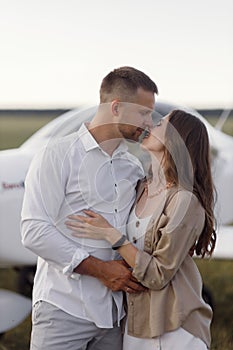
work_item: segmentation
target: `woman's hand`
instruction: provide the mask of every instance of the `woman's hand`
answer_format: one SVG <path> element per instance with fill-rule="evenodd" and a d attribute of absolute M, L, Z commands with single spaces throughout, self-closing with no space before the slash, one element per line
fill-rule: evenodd
<path fill-rule="evenodd" d="M 67 217 L 72 220 L 64 222 L 68 228 L 72 230 L 72 235 L 79 238 L 87 238 L 91 239 L 104 240 L 108 241 L 112 246 L 122 237 L 122 233 L 115 228 L 101 215 L 89 210 L 84 210 L 83 212 L 88 216 L 75 215 L 71 215 Z M 125 260 L 130 267 L 134 268 L 136 259 L 136 255 L 138 250 L 131 244 L 126 240 L 125 244 L 122 245 L 118 250 L 120 254 Z"/>
<path fill-rule="evenodd" d="M 120 232 L 119 232 L 111 225 L 109 223 L 104 217 L 90 210 L 84 210 L 83 212 L 88 216 L 75 215 L 71 215 L 67 217 L 73 221 L 66 221 L 65 223 L 67 227 L 73 231 L 72 235 L 79 238 L 89 238 L 93 239 L 102 240 L 101 239 L 109 241 L 111 244 L 112 238 L 112 233 L 115 239 L 121 236 Z"/>

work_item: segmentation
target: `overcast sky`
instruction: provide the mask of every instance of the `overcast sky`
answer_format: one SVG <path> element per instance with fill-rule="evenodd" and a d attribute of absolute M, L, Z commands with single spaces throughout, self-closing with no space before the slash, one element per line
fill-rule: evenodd
<path fill-rule="evenodd" d="M 216 0 L 140 0 L 84 0 L 0 0 L 0 108 L 33 107 L 67 108 L 98 103 L 99 99 L 98 92 L 102 78 L 112 69 L 124 65 L 129 65 L 144 71 L 157 83 L 160 92 L 159 99 L 193 107 L 233 107 L 233 0 Z"/>

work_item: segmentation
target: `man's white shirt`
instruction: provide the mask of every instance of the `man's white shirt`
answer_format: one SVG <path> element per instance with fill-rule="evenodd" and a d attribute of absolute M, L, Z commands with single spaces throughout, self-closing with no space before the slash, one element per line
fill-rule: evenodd
<path fill-rule="evenodd" d="M 70 214 L 83 214 L 83 209 L 90 209 L 102 215 L 114 226 L 125 234 L 128 215 L 135 199 L 137 181 L 145 175 L 141 164 L 136 157 L 129 153 L 126 144 L 122 141 L 111 156 L 102 150 L 90 133 L 84 123 L 78 132 L 58 140 L 48 145 L 34 157 L 25 181 L 25 193 L 22 211 L 22 218 L 21 227 L 23 244 L 39 256 L 33 291 L 33 304 L 40 300 L 49 302 L 70 314 L 95 323 L 98 327 L 109 328 L 113 326 L 112 315 L 112 303 L 114 299 L 118 309 L 118 324 L 124 313 L 122 303 L 122 292 L 112 292 L 94 277 L 73 273 L 74 268 L 90 255 L 106 261 L 116 258 L 115 254 L 108 242 L 88 239 L 80 239 L 73 237 L 70 230 L 66 227 L 65 222 Z"/>

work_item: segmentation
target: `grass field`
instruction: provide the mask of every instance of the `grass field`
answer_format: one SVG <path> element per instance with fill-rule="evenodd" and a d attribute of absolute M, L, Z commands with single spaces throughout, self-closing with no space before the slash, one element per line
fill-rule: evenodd
<path fill-rule="evenodd" d="M 214 300 L 214 319 L 212 325 L 212 350 L 233 350 L 233 261 L 211 260 L 202 260 L 197 259 L 197 264 L 202 274 L 205 285 L 212 291 Z M 36 130 L 51 120 L 51 115 L 41 118 L 30 118 L 26 117 L 14 118 L 0 117 L 0 149 L 14 148 L 17 147 L 31 135 Z M 0 350 L 27 350 L 29 347 L 30 327 L 31 329 L 30 318 L 29 316 L 21 325 L 6 333 L 0 340 Z M 17 272 L 13 269 L 0 269 L 0 288 L 13 290 L 17 291 Z M 223 129 L 233 136 L 233 121 L 231 118 Z M 0 317 L 4 317 L 3 316 L 0 309 Z M 212 120 L 213 124 L 217 121 Z"/>
<path fill-rule="evenodd" d="M 11 148 L 19 147 L 23 142 L 37 130 L 54 118 L 49 114 L 38 117 L 34 117 L 24 116 L 20 115 L 20 117 L 13 116 L 9 117 L 9 116 L 0 115 L 0 150 Z M 229 118 L 226 122 L 223 127 L 223 131 L 228 134 L 233 136 L 233 118 Z M 212 125 L 216 125 L 217 119 L 215 118 L 210 118 L 209 120 Z"/>
<path fill-rule="evenodd" d="M 4 149 L 13 148 L 19 147 L 23 142 L 27 140 L 28 137 L 32 135 L 32 133 L 39 129 L 44 125 L 48 123 L 48 122 L 53 119 L 49 116 L 37 117 L 33 118 L 27 117 L 0 117 L 0 149 Z"/>

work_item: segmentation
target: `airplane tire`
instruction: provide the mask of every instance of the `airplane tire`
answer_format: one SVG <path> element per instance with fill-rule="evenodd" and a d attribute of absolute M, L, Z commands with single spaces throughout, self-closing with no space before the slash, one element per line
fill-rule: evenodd
<path fill-rule="evenodd" d="M 211 289 L 209 289 L 204 285 L 203 284 L 202 292 L 202 296 L 205 302 L 209 304 L 211 307 L 213 311 L 214 309 L 214 303 L 213 296 L 210 290 Z"/>
<path fill-rule="evenodd" d="M 27 297 L 31 297 L 32 295 L 32 290 L 34 277 L 36 269 L 36 266 L 27 266 L 20 268 L 16 268 L 16 269 L 18 272 L 17 291 L 21 294 Z"/>

